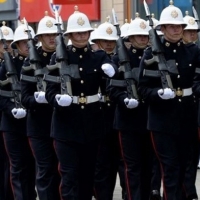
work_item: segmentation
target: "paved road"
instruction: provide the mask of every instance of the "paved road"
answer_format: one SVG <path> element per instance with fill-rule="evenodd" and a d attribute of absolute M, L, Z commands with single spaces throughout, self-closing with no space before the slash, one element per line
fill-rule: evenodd
<path fill-rule="evenodd" d="M 115 189 L 114 196 L 113 200 L 122 200 L 121 195 L 121 189 L 119 184 L 119 180 L 118 178 Z M 200 197 L 200 169 L 198 169 L 197 172 L 196 187 L 198 193 L 199 199 Z"/>
<path fill-rule="evenodd" d="M 121 195 L 121 188 L 119 184 L 119 179 L 117 179 L 116 186 L 115 188 L 113 200 L 122 200 Z M 196 186 L 199 198 L 200 196 L 200 169 L 198 169 L 197 173 Z M 39 200 L 38 198 L 37 200 Z"/>

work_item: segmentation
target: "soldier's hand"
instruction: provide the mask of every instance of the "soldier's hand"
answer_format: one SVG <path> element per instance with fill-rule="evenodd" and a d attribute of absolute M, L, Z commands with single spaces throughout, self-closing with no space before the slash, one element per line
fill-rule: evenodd
<path fill-rule="evenodd" d="M 105 65 L 104 63 L 101 67 L 105 74 L 109 76 L 109 77 L 113 77 L 115 73 L 115 71 L 112 65 L 107 63 Z"/>
<path fill-rule="evenodd" d="M 174 98 L 176 96 L 174 90 L 173 92 L 170 88 L 166 88 L 164 89 L 159 89 L 157 93 L 158 93 L 158 94 L 162 99 L 166 99 L 165 100 Z"/>
<path fill-rule="evenodd" d="M 34 95 L 36 102 L 41 103 L 48 103 L 45 97 L 45 92 L 41 91 L 39 92 L 35 92 Z"/>
<path fill-rule="evenodd" d="M 127 108 L 132 109 L 137 107 L 139 103 L 136 99 L 134 99 L 130 98 L 132 99 L 126 98 L 125 97 L 124 102 Z"/>
<path fill-rule="evenodd" d="M 55 96 L 56 102 L 57 100 L 58 105 L 63 106 L 67 106 L 71 105 L 73 99 L 72 98 L 72 97 L 67 94 L 62 94 L 64 95 L 58 94 Z"/>
<path fill-rule="evenodd" d="M 25 117 L 26 115 L 26 110 L 22 108 L 13 108 L 11 112 L 12 112 L 13 115 L 16 119 L 20 119 Z"/>

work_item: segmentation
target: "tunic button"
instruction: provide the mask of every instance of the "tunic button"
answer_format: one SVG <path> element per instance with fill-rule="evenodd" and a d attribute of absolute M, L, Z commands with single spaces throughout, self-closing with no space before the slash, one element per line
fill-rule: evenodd
<path fill-rule="evenodd" d="M 81 80 L 81 84 L 85 83 L 83 82 L 85 81 Z"/>
<path fill-rule="evenodd" d="M 18 59 L 23 60 L 23 57 L 21 56 L 18 57 L 20 58 Z"/>
<path fill-rule="evenodd" d="M 81 96 L 84 96 L 84 93 L 81 93 Z"/>
<path fill-rule="evenodd" d="M 83 71 L 83 68 L 79 68 L 80 71 Z"/>
<path fill-rule="evenodd" d="M 84 109 L 86 107 L 82 106 L 81 105 L 81 109 Z"/>
<path fill-rule="evenodd" d="M 47 55 L 47 53 L 45 52 L 43 52 L 43 56 L 46 57 Z"/>
<path fill-rule="evenodd" d="M 108 103 L 107 106 L 110 106 L 110 103 Z"/>
<path fill-rule="evenodd" d="M 173 52 L 176 53 L 176 49 L 174 49 Z"/>
<path fill-rule="evenodd" d="M 178 75 L 177 78 L 180 78 L 180 75 Z"/>
<path fill-rule="evenodd" d="M 83 56 L 81 55 L 78 57 L 82 59 Z"/>
<path fill-rule="evenodd" d="M 181 102 L 181 99 L 179 99 L 179 102 Z"/>

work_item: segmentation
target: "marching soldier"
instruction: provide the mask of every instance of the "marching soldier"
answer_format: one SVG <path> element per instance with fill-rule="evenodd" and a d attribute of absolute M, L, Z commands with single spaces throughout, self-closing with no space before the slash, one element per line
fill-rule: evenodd
<path fill-rule="evenodd" d="M 39 198 L 42 200 L 59 200 L 59 188 L 60 178 L 58 172 L 58 163 L 56 155 L 54 150 L 52 137 L 50 139 L 51 121 L 53 109 L 47 102 L 45 96 L 45 86 L 43 81 L 41 81 L 42 87 L 37 81 L 33 82 L 22 79 L 24 75 L 31 77 L 35 76 L 41 80 L 42 80 L 44 74 L 39 75 L 42 77 L 37 77 L 37 71 L 43 69 L 50 63 L 50 59 L 55 50 L 56 45 L 55 42 L 56 32 L 57 34 L 56 20 L 45 13 L 45 17 L 41 19 L 38 25 L 37 33 L 35 37 L 41 45 L 37 48 L 36 53 L 39 57 L 38 61 L 39 62 L 35 63 L 36 68 L 26 69 L 30 67 L 30 63 L 34 64 L 34 55 L 31 55 L 31 48 L 35 48 L 35 46 L 29 48 L 30 50 L 30 57 L 25 60 L 22 72 L 21 88 L 22 92 L 22 102 L 27 110 L 27 133 L 36 163 L 37 170 L 36 181 L 36 186 Z"/>
<path fill-rule="evenodd" d="M 59 68 L 52 71 L 49 75 L 59 76 L 63 77 L 59 83 L 47 82 L 46 99 L 54 108 L 52 122 L 52 128 L 51 135 L 54 139 L 56 153 L 59 161 L 59 171 L 61 175 L 61 184 L 60 188 L 61 198 L 64 200 L 74 199 L 72 200 L 88 200 L 92 199 L 93 189 L 94 173 L 95 169 L 96 157 L 100 140 L 104 134 L 105 129 L 103 111 L 99 101 L 98 92 L 102 77 L 111 77 L 115 75 L 116 70 L 105 52 L 101 50 L 93 51 L 88 47 L 90 33 L 93 29 L 90 25 L 88 18 L 84 13 L 78 12 L 76 7 L 76 11 L 69 17 L 68 21 L 67 30 L 64 34 L 71 40 L 72 45 L 67 48 L 63 49 L 66 54 L 65 66 L 59 70 Z M 56 53 L 52 60 L 51 64 L 56 63 L 55 59 L 59 60 L 57 50 Z M 62 73 L 65 69 L 69 69 L 68 73 L 63 75 Z M 70 73 L 73 68 L 73 74 Z"/>
<path fill-rule="evenodd" d="M 195 185 L 197 173 L 197 168 L 199 156 L 199 143 L 198 134 L 195 139 L 194 137 L 193 145 L 191 147 L 191 153 L 187 168 L 186 167 L 186 172 L 184 186 L 188 192 L 188 194 L 187 194 L 190 198 L 191 199 L 197 199 L 198 197 Z M 198 27 L 197 23 L 193 17 L 191 16 L 189 16 L 189 12 L 187 11 L 185 12 L 186 16 L 183 18 L 187 25 L 184 29 L 183 31 L 183 35 L 182 37 L 183 41 L 186 45 L 190 45 L 190 43 L 196 43 L 198 39 L 198 34 L 197 36 L 198 31 Z"/>
<path fill-rule="evenodd" d="M 198 27 L 197 22 L 196 22 L 194 17 L 190 16 L 189 17 L 189 12 L 187 11 L 185 12 L 186 16 L 183 19 L 187 25 L 184 29 L 182 39 L 183 37 L 183 41 L 185 44 L 194 43 L 198 40 L 198 34 L 197 36 L 198 31 Z"/>
<path fill-rule="evenodd" d="M 151 187 L 151 191 L 150 200 L 160 200 L 161 198 L 160 192 L 161 188 L 161 176 L 160 165 L 158 161 L 158 159 L 154 151 L 153 158 L 153 165 L 152 170 Z M 159 21 L 155 18 L 154 14 L 151 14 L 151 18 L 153 22 L 153 28 L 156 29 L 154 28 L 158 25 Z M 156 30 L 157 34 L 158 35 L 160 36 L 158 37 L 162 37 L 163 33 L 159 30 Z M 150 26 L 150 21 L 149 20 L 147 21 Z"/>
<path fill-rule="evenodd" d="M 15 200 L 36 200 L 35 181 L 35 165 L 34 158 L 31 151 L 26 133 L 26 111 L 21 104 L 20 99 L 20 94 L 17 90 L 20 86 L 19 78 L 22 65 L 25 58 L 28 54 L 27 41 L 28 38 L 25 32 L 25 26 L 21 25 L 15 30 L 14 35 L 14 39 L 12 43 L 11 42 L 11 47 L 18 50 L 18 56 L 12 60 L 11 55 L 6 57 L 6 59 L 2 65 L 0 73 L 0 81 L 5 81 L 7 77 L 9 83 L 2 87 L 2 90 L 6 90 L 10 91 L 14 93 L 14 98 L 0 96 L 0 105 L 2 109 L 1 130 L 2 128 L 6 150 L 8 154 L 10 162 L 10 174 L 12 187 Z M 30 28 L 34 36 L 34 30 L 30 27 Z M 9 66 L 6 64 L 9 63 Z"/>
<path fill-rule="evenodd" d="M 125 19 L 125 23 L 120 27 L 121 35 L 119 35 L 123 38 L 124 42 L 124 43 L 128 49 L 131 47 L 131 44 L 129 40 L 128 41 L 128 37 L 126 37 L 129 27 L 130 22 L 129 24 L 127 19 Z"/>
<path fill-rule="evenodd" d="M 139 66 L 144 50 L 147 46 L 149 41 L 148 35 L 149 27 L 146 21 L 140 18 L 138 14 L 137 14 L 135 19 L 131 22 L 126 36 L 131 43 L 131 47 L 128 49 L 126 59 L 122 59 L 121 55 L 126 55 L 126 52 L 117 52 L 117 54 L 113 56 L 113 62 L 119 65 L 119 69 L 121 69 L 118 80 L 110 82 L 107 88 L 108 90 L 110 99 L 116 103 L 116 110 L 114 120 L 114 128 L 119 131 L 120 149 L 124 163 L 125 169 L 126 191 L 126 195 L 125 199 L 132 200 L 145 200 L 149 199 L 151 174 L 151 167 L 150 160 L 151 156 L 150 133 L 146 130 L 147 116 L 147 104 L 136 96 L 138 91 L 131 88 L 137 88 Z M 117 82 L 124 82 L 125 85 L 121 87 L 118 86 Z M 130 69 L 125 65 L 130 65 Z M 132 82 L 129 82 L 131 78 Z"/>
<path fill-rule="evenodd" d="M 10 167 L 8 157 L 5 148 L 2 131 L 0 131 L 0 171 L 0 199 L 4 200 L 11 200 L 13 199 L 13 195 L 10 182 Z M 9 51 L 11 51 L 10 43 L 13 41 L 14 34 L 11 28 L 7 27 L 5 24 L 5 22 L 3 22 L 2 25 L 1 30 L 6 41 Z M 4 50 L 2 42 L 0 42 L 0 69 L 3 62 L 3 54 Z M 0 113 L 0 117 L 1 119 L 1 115 Z M 0 39 L 1 41 L 1 36 Z"/>
<path fill-rule="evenodd" d="M 106 134 L 103 139 L 100 145 L 98 152 L 96 167 L 95 174 L 94 185 L 95 195 L 96 199 L 101 200 L 113 200 L 113 193 L 115 188 L 117 173 L 119 168 L 120 160 L 120 156 L 118 136 L 118 132 L 113 129 L 113 123 L 115 108 L 115 103 L 110 101 L 108 95 L 106 91 L 106 83 L 107 79 L 103 78 L 100 89 L 100 100 L 102 104 L 105 114 L 105 121 L 107 129 Z M 116 44 L 116 40 L 118 39 L 116 28 L 110 22 L 106 21 L 106 22 L 99 25 L 95 32 L 94 37 L 93 35 L 92 40 L 98 47 L 98 49 L 104 50 L 110 58 L 114 55 L 115 51 Z M 109 20 L 109 18 L 106 19 Z"/>
<path fill-rule="evenodd" d="M 148 101 L 149 105 L 147 128 L 151 131 L 151 137 L 153 146 L 159 161 L 162 175 L 163 185 L 163 200 L 180 199 L 187 199 L 189 200 L 197 198 L 187 196 L 188 192 L 184 185 L 185 172 L 188 160 L 190 159 L 190 149 L 193 144 L 192 142 L 197 134 L 197 125 L 196 112 L 197 106 L 193 94 L 198 95 L 200 81 L 196 79 L 193 89 L 192 88 L 195 75 L 195 69 L 200 65 L 200 51 L 195 44 L 185 45 L 181 40 L 183 31 L 186 26 L 180 9 L 174 6 L 172 1 L 170 1 L 170 5 L 161 12 L 160 19 L 156 29 L 160 29 L 163 33 L 163 40 L 156 40 L 152 41 L 152 47 L 146 49 L 140 66 L 139 87 L 139 93 L 144 100 Z"/>

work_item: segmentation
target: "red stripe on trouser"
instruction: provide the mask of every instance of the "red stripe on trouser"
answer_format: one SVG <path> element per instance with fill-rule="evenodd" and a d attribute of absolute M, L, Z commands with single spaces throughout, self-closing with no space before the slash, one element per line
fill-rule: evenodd
<path fill-rule="evenodd" d="M 124 164 L 125 170 L 124 171 L 125 175 L 126 189 L 128 200 L 131 200 L 131 195 L 129 183 L 127 169 L 127 165 L 125 160 L 123 151 L 123 147 L 121 139 L 121 132 L 119 132 L 119 139 L 120 147 L 120 151 Z"/>
<path fill-rule="evenodd" d="M 153 147 L 155 153 L 160 165 L 161 171 L 161 175 L 163 182 L 162 180 L 163 184 L 163 194 L 165 198 L 165 200 L 167 200 L 167 196 L 165 187 L 164 182 L 164 172 L 162 164 L 159 157 L 158 152 L 157 152 L 155 143 L 152 132 L 151 133 L 151 140 Z"/>

